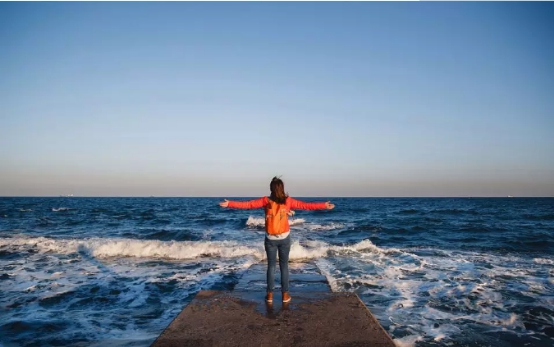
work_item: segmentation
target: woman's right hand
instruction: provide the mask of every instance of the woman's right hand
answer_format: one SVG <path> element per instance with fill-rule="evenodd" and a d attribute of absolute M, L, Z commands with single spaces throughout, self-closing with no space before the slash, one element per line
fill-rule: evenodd
<path fill-rule="evenodd" d="M 220 206 L 225 208 L 228 207 L 229 202 L 226 198 L 224 201 L 219 203 Z"/>
<path fill-rule="evenodd" d="M 330 201 L 327 201 L 325 204 L 326 208 L 328 209 L 332 209 L 336 206 L 334 204 L 330 203 Z"/>

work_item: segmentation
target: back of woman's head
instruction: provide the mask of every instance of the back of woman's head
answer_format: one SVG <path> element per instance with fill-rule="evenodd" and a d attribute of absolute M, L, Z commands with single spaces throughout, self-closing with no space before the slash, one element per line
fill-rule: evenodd
<path fill-rule="evenodd" d="M 278 177 L 274 177 L 270 183 L 270 190 L 271 192 L 270 199 L 280 204 L 284 204 L 285 203 L 288 196 L 288 195 L 285 194 L 284 186 L 284 182 L 279 178 Z"/>

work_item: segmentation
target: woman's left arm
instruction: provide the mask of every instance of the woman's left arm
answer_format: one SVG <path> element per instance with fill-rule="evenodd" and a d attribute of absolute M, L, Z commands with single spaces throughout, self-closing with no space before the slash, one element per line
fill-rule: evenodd
<path fill-rule="evenodd" d="M 336 206 L 333 204 L 329 202 L 331 201 L 323 202 L 317 202 L 313 203 L 297 200 L 293 198 L 290 197 L 286 200 L 288 201 L 290 205 L 290 209 L 314 210 L 323 209 L 332 209 Z"/>

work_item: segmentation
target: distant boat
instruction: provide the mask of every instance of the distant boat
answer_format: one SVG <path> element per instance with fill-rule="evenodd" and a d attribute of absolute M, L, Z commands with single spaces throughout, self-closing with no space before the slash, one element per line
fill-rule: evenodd
<path fill-rule="evenodd" d="M 509 198 L 513 198 L 513 196 L 511 195 L 506 196 Z"/>

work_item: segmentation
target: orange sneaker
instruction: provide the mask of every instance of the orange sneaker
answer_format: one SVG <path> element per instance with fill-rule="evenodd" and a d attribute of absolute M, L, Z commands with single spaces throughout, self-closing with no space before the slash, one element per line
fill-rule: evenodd
<path fill-rule="evenodd" d="M 283 303 L 287 303 L 291 301 L 292 298 L 291 297 L 288 293 L 289 292 L 283 292 L 282 297 L 282 301 Z"/>
<path fill-rule="evenodd" d="M 273 293 L 267 293 L 266 298 L 265 297 L 266 302 L 271 303 L 273 302 Z"/>

